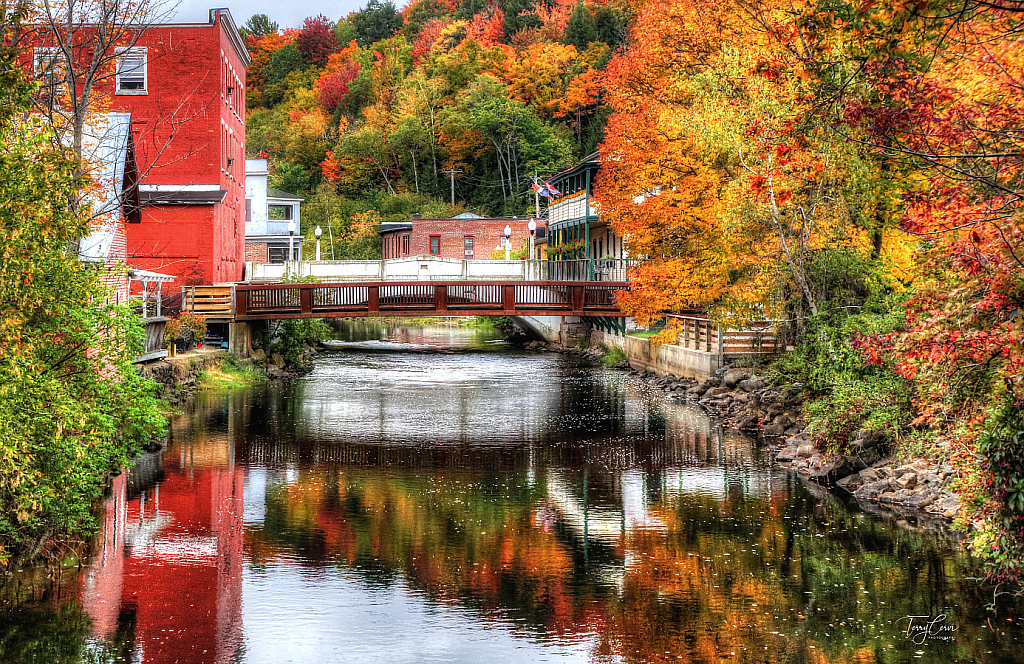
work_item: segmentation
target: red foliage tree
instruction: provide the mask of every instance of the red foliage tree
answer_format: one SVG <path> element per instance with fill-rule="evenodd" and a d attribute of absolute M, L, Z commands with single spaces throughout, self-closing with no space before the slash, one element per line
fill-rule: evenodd
<path fill-rule="evenodd" d="M 296 44 L 305 63 L 323 66 L 327 61 L 330 55 L 338 50 L 338 46 L 329 22 L 327 18 L 321 14 L 313 18 L 305 18 L 303 27 L 299 32 L 296 38 Z"/>

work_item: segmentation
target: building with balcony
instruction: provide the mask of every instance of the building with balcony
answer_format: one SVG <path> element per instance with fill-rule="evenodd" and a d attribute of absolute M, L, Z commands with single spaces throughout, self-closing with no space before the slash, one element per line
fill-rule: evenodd
<path fill-rule="evenodd" d="M 267 160 L 263 159 L 246 160 L 245 197 L 245 261 L 260 263 L 283 263 L 287 260 L 302 260 L 302 236 L 300 232 L 300 215 L 303 197 L 268 187 L 269 172 Z M 289 245 L 294 255 L 288 257 Z M 289 231 L 290 227 L 294 232 L 294 237 Z"/>
<path fill-rule="evenodd" d="M 600 280 L 625 281 L 629 254 L 624 247 L 623 239 L 615 233 L 608 220 L 600 217 L 593 200 L 593 183 L 600 166 L 600 153 L 594 152 L 572 167 L 553 176 L 548 182 L 563 195 L 548 206 L 548 223 L 547 254 L 549 262 L 549 278 L 556 280 Z"/>

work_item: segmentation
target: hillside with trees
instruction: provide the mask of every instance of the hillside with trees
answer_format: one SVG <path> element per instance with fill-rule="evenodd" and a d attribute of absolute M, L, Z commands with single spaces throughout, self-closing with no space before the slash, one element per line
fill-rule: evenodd
<path fill-rule="evenodd" d="M 300 30 L 278 30 L 270 17 L 256 15 L 243 27 L 253 58 L 247 80 L 248 155 L 270 158 L 273 187 L 310 196 L 304 208 L 305 232 L 319 224 L 334 237 L 334 256 L 368 258 L 379 255 L 374 227 L 382 221 L 407 220 L 411 211 L 440 217 L 467 210 L 486 215 L 528 216 L 533 209 L 533 175 L 548 176 L 597 148 L 608 113 L 601 82 L 614 50 L 624 45 L 632 10 L 617 0 L 594 4 L 562 0 L 552 5 L 520 0 L 500 3 L 423 1 L 397 10 L 393 4 L 375 2 L 335 22 L 321 16 L 308 18 Z"/>

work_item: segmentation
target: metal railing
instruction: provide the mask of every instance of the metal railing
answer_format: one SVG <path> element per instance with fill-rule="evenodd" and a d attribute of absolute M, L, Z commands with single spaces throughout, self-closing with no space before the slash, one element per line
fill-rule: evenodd
<path fill-rule="evenodd" d="M 600 281 L 623 282 L 627 281 L 627 271 L 633 263 L 628 259 L 568 259 L 564 260 L 548 259 L 548 279 L 562 281 Z"/>

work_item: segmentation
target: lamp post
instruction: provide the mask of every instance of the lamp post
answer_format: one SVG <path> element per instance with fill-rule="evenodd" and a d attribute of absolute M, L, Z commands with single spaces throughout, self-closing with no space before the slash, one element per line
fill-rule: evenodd
<path fill-rule="evenodd" d="M 293 218 L 291 221 L 290 219 L 288 224 L 289 240 L 289 247 L 288 262 L 295 261 L 294 250 L 294 244 L 295 222 Z"/>
<path fill-rule="evenodd" d="M 316 240 L 316 261 L 319 262 L 321 258 L 321 244 L 322 228 L 318 225 L 315 229 L 314 233 Z"/>
<path fill-rule="evenodd" d="M 510 241 L 512 229 L 511 229 L 510 225 L 507 224 L 504 230 L 505 244 L 505 261 L 511 260 L 510 251 Z"/>
<path fill-rule="evenodd" d="M 536 258 L 535 253 L 535 236 L 537 225 L 535 220 L 531 219 L 528 224 L 528 228 L 530 233 L 529 244 L 529 251 L 530 249 L 529 258 L 530 260 L 534 260 Z"/>

